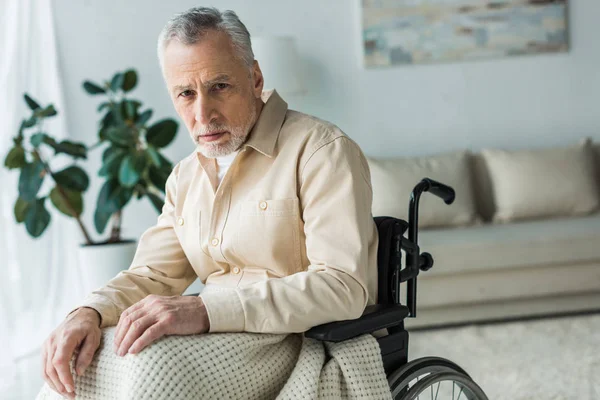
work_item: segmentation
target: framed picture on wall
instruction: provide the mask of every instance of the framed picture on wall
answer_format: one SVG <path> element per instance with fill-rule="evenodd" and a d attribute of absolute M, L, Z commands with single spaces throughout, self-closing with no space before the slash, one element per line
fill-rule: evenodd
<path fill-rule="evenodd" d="M 568 51 L 567 0 L 374 0 L 362 0 L 362 22 L 364 65 L 370 67 L 457 61 Z"/>

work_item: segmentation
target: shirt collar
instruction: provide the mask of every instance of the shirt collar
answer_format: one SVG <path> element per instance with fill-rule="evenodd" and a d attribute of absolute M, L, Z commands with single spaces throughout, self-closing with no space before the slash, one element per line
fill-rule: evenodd
<path fill-rule="evenodd" d="M 275 148 L 281 127 L 285 118 L 288 107 L 287 103 L 283 100 L 275 90 L 263 92 L 261 97 L 265 103 L 255 125 L 250 132 L 248 138 L 243 147 L 251 147 L 270 158 L 274 157 Z"/>

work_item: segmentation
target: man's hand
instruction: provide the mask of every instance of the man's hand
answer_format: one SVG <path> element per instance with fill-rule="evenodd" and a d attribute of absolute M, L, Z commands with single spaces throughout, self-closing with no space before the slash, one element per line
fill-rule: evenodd
<path fill-rule="evenodd" d="M 70 361 L 75 351 L 79 348 L 79 351 L 75 365 L 75 371 L 77 375 L 82 375 L 92 359 L 95 352 L 98 348 L 101 340 L 100 318 L 96 310 L 88 308 L 80 308 L 72 313 L 55 329 L 44 343 L 42 351 L 43 378 L 53 390 L 69 398 L 75 398 L 73 378 L 70 369 Z"/>
<path fill-rule="evenodd" d="M 188 296 L 164 296 L 150 295 L 127 309 L 121 315 L 115 332 L 114 343 L 114 349 L 119 356 L 123 356 L 127 353 L 133 354 L 137 353 L 147 346 L 165 335 L 189 335 L 209 332 L 209 321 L 205 306 L 200 297 Z"/>

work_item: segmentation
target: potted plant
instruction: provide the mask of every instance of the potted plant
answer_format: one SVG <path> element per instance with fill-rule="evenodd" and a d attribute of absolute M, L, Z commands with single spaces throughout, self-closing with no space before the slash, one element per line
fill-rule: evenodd
<path fill-rule="evenodd" d="M 84 238 L 84 243 L 79 249 L 79 263 L 85 281 L 86 289 L 90 290 L 103 285 L 120 271 L 127 268 L 135 252 L 136 241 L 121 238 L 122 211 L 132 198 L 147 197 L 159 213 L 164 203 L 164 193 L 166 180 L 172 169 L 172 163 L 161 154 L 161 149 L 169 145 L 175 137 L 178 126 L 173 119 L 164 119 L 148 125 L 153 113 L 151 109 L 142 110 L 142 103 L 126 96 L 137 85 L 137 73 L 131 69 L 124 72 L 119 72 L 102 84 L 85 81 L 83 87 L 87 94 L 104 97 L 97 110 L 102 114 L 98 131 L 99 142 L 91 146 L 66 140 L 59 142 L 43 131 L 43 121 L 58 114 L 53 105 L 42 107 L 26 93 L 23 97 L 33 114 L 22 121 L 18 134 L 13 140 L 14 146 L 7 155 L 5 161 L 6 168 L 20 170 L 19 195 L 15 202 L 14 212 L 17 223 L 24 223 L 29 234 L 34 237 L 40 237 L 52 219 L 46 208 L 46 198 L 62 213 L 76 220 Z M 97 198 L 94 214 L 94 227 L 100 235 L 110 226 L 108 238 L 100 241 L 93 240 L 81 218 L 83 210 L 83 194 L 89 186 L 88 174 L 77 163 L 79 159 L 86 159 L 89 151 L 96 148 L 103 148 L 101 169 L 97 173 L 104 181 Z M 73 164 L 56 172 L 52 166 L 52 156 L 48 151 L 54 150 L 54 156 L 63 153 L 73 158 Z M 38 193 L 46 176 L 53 180 L 54 187 L 45 195 Z M 29 130 L 33 131 L 27 142 L 24 133 Z"/>

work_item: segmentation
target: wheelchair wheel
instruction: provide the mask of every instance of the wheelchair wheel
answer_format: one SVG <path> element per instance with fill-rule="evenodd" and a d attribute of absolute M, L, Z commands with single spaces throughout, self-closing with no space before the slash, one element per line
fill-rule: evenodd
<path fill-rule="evenodd" d="M 470 378 L 466 371 L 456 364 L 446 359 L 437 357 L 424 357 L 412 361 L 406 364 L 397 370 L 388 375 L 388 381 L 393 399 L 403 400 L 413 386 L 424 378 L 442 373 L 453 372 L 465 377 L 470 380 Z"/>
<path fill-rule="evenodd" d="M 404 400 L 443 400 L 449 399 L 454 400 L 488 400 L 487 396 L 479 386 L 467 376 L 456 372 L 443 372 L 431 374 L 419 381 L 413 386 L 409 390 L 402 398 Z"/>

